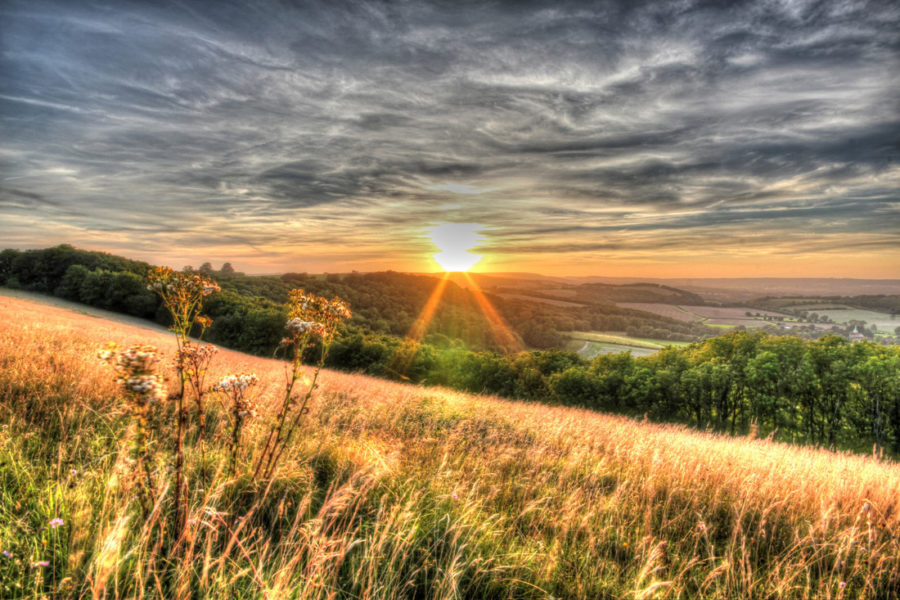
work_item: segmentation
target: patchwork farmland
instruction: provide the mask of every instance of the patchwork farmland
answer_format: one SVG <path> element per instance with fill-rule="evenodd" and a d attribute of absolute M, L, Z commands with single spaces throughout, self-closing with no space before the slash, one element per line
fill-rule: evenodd
<path fill-rule="evenodd" d="M 712 326 L 726 326 L 730 327 L 742 325 L 748 327 L 762 326 L 767 322 L 757 316 L 779 317 L 785 320 L 794 320 L 795 318 L 788 314 L 745 307 L 728 307 L 685 305 L 673 305 L 654 303 L 620 303 L 618 306 L 640 310 L 688 322 L 700 322 Z M 749 312 L 754 316 L 748 316 Z"/>

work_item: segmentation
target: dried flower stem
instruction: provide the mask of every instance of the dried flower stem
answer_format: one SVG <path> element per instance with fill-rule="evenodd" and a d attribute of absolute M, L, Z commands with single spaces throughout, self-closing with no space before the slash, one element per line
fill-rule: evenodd
<path fill-rule="evenodd" d="M 290 292 L 288 305 L 289 313 L 286 327 L 290 336 L 282 340 L 282 344 L 293 349 L 293 360 L 291 373 L 276 421 L 270 430 L 254 470 L 254 478 L 260 476 L 266 480 L 273 475 L 280 457 L 290 442 L 302 416 L 307 412 L 307 406 L 317 386 L 317 379 L 326 359 L 329 347 L 341 322 L 352 315 L 346 303 L 338 298 L 328 299 L 296 289 Z M 321 352 L 310 384 L 299 408 L 288 421 L 294 401 L 293 390 L 302 373 L 302 354 L 317 338 L 321 344 Z"/>
<path fill-rule="evenodd" d="M 179 538 L 184 529 L 187 507 L 182 505 L 182 496 L 187 499 L 183 475 L 184 465 L 184 435 L 187 424 L 187 412 L 184 404 L 187 376 L 183 357 L 189 344 L 189 334 L 195 321 L 201 326 L 201 335 L 212 321 L 199 315 L 204 296 L 220 291 L 220 287 L 214 282 L 196 274 L 178 273 L 167 267 L 159 267 L 152 270 L 148 277 L 148 289 L 157 293 L 161 297 L 173 320 L 171 329 L 175 334 L 179 359 L 176 364 L 179 377 L 179 391 L 175 398 L 177 423 L 174 447 L 175 477 L 174 501 L 175 513 L 175 530 Z"/>

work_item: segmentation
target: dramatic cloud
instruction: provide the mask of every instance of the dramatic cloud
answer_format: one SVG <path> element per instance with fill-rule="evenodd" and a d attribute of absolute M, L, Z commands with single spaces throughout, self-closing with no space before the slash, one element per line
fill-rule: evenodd
<path fill-rule="evenodd" d="M 604 274 L 713 275 L 780 274 L 896 276 L 900 269 L 900 6 L 890 1 L 633 2 L 279 2 L 73 3 L 10 0 L 0 6 L 0 246 L 37 247 L 66 242 L 172 264 L 228 259 L 247 271 L 383 269 L 429 270 L 428 228 L 442 221 L 482 225 L 486 268 Z"/>

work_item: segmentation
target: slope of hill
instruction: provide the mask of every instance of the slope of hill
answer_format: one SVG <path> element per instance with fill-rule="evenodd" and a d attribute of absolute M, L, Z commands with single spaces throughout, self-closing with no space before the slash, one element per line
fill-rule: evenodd
<path fill-rule="evenodd" d="M 0 334 L 0 551 L 0 583 L 3 597 L 105 597 L 482 598 L 888 598 L 900 585 L 900 466 L 874 459 L 784 446 L 763 440 L 729 439 L 579 410 L 519 403 L 324 371 L 298 438 L 271 482 L 255 481 L 250 470 L 284 383 L 283 363 L 222 350 L 210 367 L 209 382 L 231 372 L 254 371 L 262 381 L 250 395 L 259 412 L 241 442 L 235 477 L 226 470 L 230 420 L 220 398 L 211 399 L 210 438 L 199 445 L 189 437 L 185 468 L 190 501 L 185 536 L 173 541 L 165 527 L 172 489 L 164 471 L 170 456 L 171 406 L 158 404 L 152 425 L 160 432 L 150 440 L 157 477 L 156 508 L 142 516 L 128 487 L 130 430 L 109 369 L 95 358 L 96 347 L 104 342 L 152 343 L 171 354 L 174 342 L 164 334 L 15 298 L 0 298 L 5 325 Z"/>

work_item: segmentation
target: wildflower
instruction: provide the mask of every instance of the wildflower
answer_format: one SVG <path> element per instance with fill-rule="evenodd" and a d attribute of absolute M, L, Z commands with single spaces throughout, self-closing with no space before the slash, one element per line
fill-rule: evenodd
<path fill-rule="evenodd" d="M 194 391 L 194 398 L 196 403 L 200 434 L 202 438 L 205 431 L 205 418 L 203 400 L 206 373 L 211 362 L 218 350 L 215 346 L 208 344 L 196 344 L 185 340 L 178 351 L 176 358 L 178 368 L 182 373 L 185 380 Z M 198 321 L 207 317 L 197 317 Z"/>
<path fill-rule="evenodd" d="M 222 290 L 216 282 L 205 278 L 198 274 L 179 273 L 168 267 L 157 267 L 149 273 L 147 289 L 159 293 L 166 300 L 170 297 L 188 297 L 196 295 L 206 296 Z"/>
<path fill-rule="evenodd" d="M 225 377 L 213 386 L 213 390 L 228 393 L 233 392 L 238 390 L 243 391 L 259 382 L 256 373 L 249 373 L 251 374 L 229 375 Z"/>
<path fill-rule="evenodd" d="M 119 345 L 113 342 L 109 342 L 102 348 L 98 351 L 97 355 L 99 359 L 109 362 L 117 355 L 120 349 Z"/>
<path fill-rule="evenodd" d="M 57 518 L 52 519 L 49 523 L 49 526 L 54 529 L 65 524 L 62 518 Z"/>
<path fill-rule="evenodd" d="M 50 562 L 45 560 L 41 560 L 43 561 L 36 561 L 32 562 L 32 568 L 44 567 L 48 567 L 50 564 Z"/>
<path fill-rule="evenodd" d="M 238 446 L 241 440 L 241 431 L 245 420 L 256 416 L 255 406 L 252 400 L 244 395 L 246 390 L 258 383 L 258 376 L 254 373 L 236 375 L 232 374 L 225 377 L 213 386 L 213 390 L 227 394 L 232 399 L 232 417 L 233 421 L 232 436 L 230 443 L 230 466 L 233 474 L 236 470 Z"/>
<path fill-rule="evenodd" d="M 843 590 L 845 589 L 847 585 L 846 581 L 840 581 L 839 584 L 840 589 Z"/>
<path fill-rule="evenodd" d="M 4 557 L 8 558 L 12 558 L 12 553 L 6 550 L 5 550 L 1 553 Z"/>
<path fill-rule="evenodd" d="M 203 315 L 198 315 L 194 320 L 197 324 L 201 326 L 201 328 L 206 329 L 212 325 L 212 320 L 210 317 Z"/>
<path fill-rule="evenodd" d="M 457 493 L 455 492 L 454 491 L 451 495 L 451 498 L 454 500 L 458 500 L 459 498 Z"/>
<path fill-rule="evenodd" d="M 154 401 L 164 399 L 167 394 L 161 377 L 153 373 L 160 360 L 156 347 L 149 345 L 141 345 L 133 346 L 123 351 L 112 343 L 98 353 L 99 357 L 107 362 L 112 363 L 117 374 L 117 382 L 132 398 L 139 407 Z"/>
<path fill-rule="evenodd" d="M 327 344 L 336 332 L 338 325 L 344 320 L 350 318 L 352 314 L 346 302 L 336 297 L 329 300 L 314 294 L 306 293 L 298 288 L 290 292 L 289 299 L 289 318 L 286 327 L 296 339 L 308 334 L 322 338 Z"/>
<path fill-rule="evenodd" d="M 147 289 L 156 292 L 162 299 L 173 318 L 172 330 L 182 339 L 187 339 L 193 322 L 198 323 L 204 330 L 213 322 L 207 317 L 200 317 L 199 312 L 203 298 L 222 289 L 213 281 L 205 278 L 198 274 L 184 273 L 178 273 L 168 267 L 157 267 L 148 274 L 148 284 Z"/>
<path fill-rule="evenodd" d="M 289 319 L 286 325 L 286 329 L 292 333 L 295 337 L 300 337 L 305 334 L 309 334 L 315 337 L 325 337 L 327 331 L 324 325 L 320 323 L 312 321 L 305 321 L 299 318 Z"/>
<path fill-rule="evenodd" d="M 289 444 L 302 416 L 307 412 L 307 404 L 316 388 L 316 380 L 325 362 L 330 345 L 342 321 L 351 318 L 352 314 L 346 302 L 336 297 L 330 300 L 295 288 L 289 292 L 287 329 L 290 335 L 282 340 L 281 345 L 293 349 L 293 371 L 287 385 L 280 409 L 259 456 L 253 476 L 260 474 L 266 479 L 273 474 L 280 456 Z M 301 372 L 303 356 L 307 346 L 315 338 L 320 342 L 318 364 L 306 393 L 289 421 L 288 417 L 295 403 L 292 391 L 296 382 L 304 379 Z"/>

